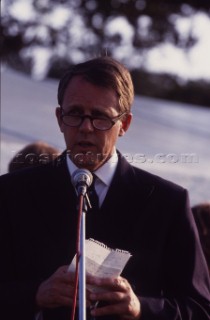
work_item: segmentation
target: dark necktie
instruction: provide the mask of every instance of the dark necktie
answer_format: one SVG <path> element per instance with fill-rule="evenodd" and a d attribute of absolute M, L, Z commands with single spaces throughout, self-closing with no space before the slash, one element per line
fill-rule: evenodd
<path fill-rule="evenodd" d="M 90 202 L 92 208 L 89 210 L 93 213 L 97 213 L 99 209 L 99 201 L 98 196 L 95 189 L 95 182 L 97 178 L 93 173 L 93 181 L 90 187 L 89 188 L 88 194 Z"/>

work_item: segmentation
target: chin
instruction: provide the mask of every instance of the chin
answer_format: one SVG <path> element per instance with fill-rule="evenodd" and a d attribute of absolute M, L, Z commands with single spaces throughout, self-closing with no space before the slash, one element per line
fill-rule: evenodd
<path fill-rule="evenodd" d="M 91 151 L 87 151 L 89 152 L 79 152 L 74 155 L 73 154 L 72 161 L 79 166 L 87 165 L 90 166 L 94 166 L 94 165 L 102 160 L 100 155 L 97 154 Z"/>
<path fill-rule="evenodd" d="M 79 154 L 81 155 L 74 157 L 73 161 L 77 167 L 82 168 L 86 168 L 90 170 L 91 168 L 95 168 L 97 165 L 97 161 L 96 161 L 92 158 L 88 157 L 88 159 L 86 155 Z"/>

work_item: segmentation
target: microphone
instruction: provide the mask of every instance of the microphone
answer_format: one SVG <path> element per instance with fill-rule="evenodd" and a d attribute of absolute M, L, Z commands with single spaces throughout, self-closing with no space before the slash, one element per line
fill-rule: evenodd
<path fill-rule="evenodd" d="M 78 195 L 85 195 L 87 191 L 87 188 L 92 184 L 93 178 L 93 177 L 90 171 L 86 169 L 77 169 L 77 170 L 73 172 L 71 179 L 72 183 L 76 189 Z"/>

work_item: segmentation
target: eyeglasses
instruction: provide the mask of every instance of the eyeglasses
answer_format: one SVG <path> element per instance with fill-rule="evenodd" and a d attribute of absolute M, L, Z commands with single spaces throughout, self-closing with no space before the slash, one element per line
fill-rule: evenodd
<path fill-rule="evenodd" d="M 69 113 L 66 114 L 64 113 L 62 107 L 61 109 L 62 111 L 61 118 L 64 124 L 71 127 L 78 127 L 82 124 L 85 119 L 89 119 L 92 125 L 95 129 L 103 131 L 111 129 L 118 120 L 124 116 L 128 112 L 125 112 L 113 118 L 96 116 L 84 115 L 76 115 Z"/>

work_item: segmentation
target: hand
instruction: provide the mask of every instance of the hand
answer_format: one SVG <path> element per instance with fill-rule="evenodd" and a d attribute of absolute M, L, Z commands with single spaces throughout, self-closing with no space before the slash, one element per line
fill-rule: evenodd
<path fill-rule="evenodd" d="M 140 301 L 134 293 L 130 285 L 127 280 L 121 277 L 113 278 L 103 278 L 87 277 L 87 283 L 101 288 L 106 289 L 102 292 L 95 292 L 88 295 L 89 300 L 93 302 L 98 301 L 106 301 L 108 305 L 91 310 L 91 316 L 114 315 L 118 315 L 120 319 L 124 320 L 125 319 L 129 319 L 136 320 L 140 319 L 141 312 L 141 308 Z"/>
<path fill-rule="evenodd" d="M 52 308 L 62 306 L 69 306 L 72 304 L 74 291 L 74 277 L 72 273 L 68 272 L 68 266 L 63 266 L 58 268 L 56 272 L 39 286 L 36 296 L 36 301 L 38 308 Z"/>

